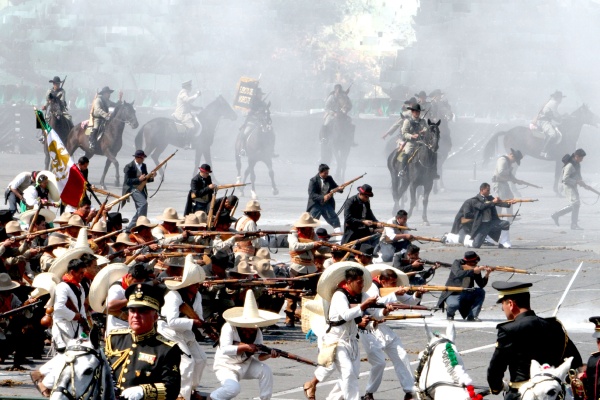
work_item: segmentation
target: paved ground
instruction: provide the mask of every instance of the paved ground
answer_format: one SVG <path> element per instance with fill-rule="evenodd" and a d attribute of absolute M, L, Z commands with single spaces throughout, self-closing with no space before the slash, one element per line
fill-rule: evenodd
<path fill-rule="evenodd" d="M 504 273 L 492 273 L 492 280 L 522 280 L 534 283 L 532 305 L 539 314 L 550 316 L 578 264 L 585 263 L 558 315 L 585 358 L 596 347 L 590 335 L 594 327 L 586 321 L 588 317 L 598 313 L 600 290 L 597 286 L 600 275 L 597 269 L 600 258 L 599 205 L 584 205 L 594 203 L 592 195 L 585 192 L 580 222 L 585 231 L 569 231 L 566 219 L 561 227 L 555 226 L 549 216 L 551 212 L 563 206 L 565 202 L 546 189 L 540 190 L 525 188 L 521 196 L 538 198 L 540 202 L 524 204 L 521 209 L 522 217 L 511 226 L 513 249 L 505 250 L 489 247 L 478 251 L 485 265 L 511 265 L 537 273 L 529 276 L 514 276 Z M 305 210 L 307 181 L 315 172 L 318 154 L 314 150 L 303 153 L 305 157 L 283 154 L 275 161 L 276 175 L 280 192 L 276 197 L 271 195 L 265 168 L 260 166 L 257 172 L 257 194 L 265 211 L 259 225 L 263 227 L 288 227 Z M 420 235 L 440 236 L 450 228 L 454 215 L 464 200 L 477 193 L 479 184 L 491 176 L 490 170 L 478 171 L 478 179 L 472 181 L 472 161 L 462 161 L 455 158 L 445 171 L 446 187 L 453 189 L 431 196 L 429 216 L 431 226 L 422 226 L 419 210 L 409 221 L 409 225 L 416 227 Z M 492 353 L 496 334 L 495 325 L 504 319 L 501 309 L 495 304 L 496 292 L 490 286 L 481 316 L 482 323 L 456 322 L 458 347 L 461 351 L 468 371 L 476 384 L 484 385 L 487 366 Z M 182 211 L 193 165 L 192 153 L 180 151 L 169 165 L 165 181 L 157 195 L 150 202 L 149 217 L 158 216 L 166 206 L 172 206 Z M 374 211 L 380 220 L 388 218 L 392 212 L 388 173 L 383 156 L 351 161 L 346 177 L 353 177 L 367 171 L 369 175 L 361 182 L 373 184 L 375 195 L 372 201 Z M 267 361 L 275 373 L 274 399 L 303 399 L 301 384 L 311 377 L 313 368 L 284 359 Z M 272 345 L 316 360 L 316 345 L 305 340 L 303 334 L 298 329 L 281 331 L 281 335 L 267 335 L 267 341 Z M 426 344 L 422 322 L 397 322 L 393 325 L 413 360 Z M 0 181 L 4 185 L 20 171 L 39 169 L 42 155 L 25 157 L 3 154 Z M 13 380 L 24 384 L 10 387 L 0 387 L 0 396 L 37 396 L 25 373 L 5 372 L 6 364 L 0 368 L 0 384 Z M 447 247 L 433 243 L 423 243 L 421 252 L 424 258 L 449 262 L 462 256 L 464 249 L 460 247 Z M 520 178 L 549 187 L 553 178 L 546 163 L 532 161 L 521 168 Z M 236 174 L 233 160 L 217 153 L 212 165 L 221 183 L 235 182 Z M 399 398 L 398 383 L 389 365 L 380 392 L 374 397 L 388 400 Z M 243 382 L 243 393 L 239 398 L 254 398 L 257 394 L 257 382 Z M 207 391 L 218 386 L 212 370 L 207 368 L 202 382 Z M 445 315 L 438 313 L 427 321 L 438 330 L 446 329 Z M 91 181 L 99 180 L 98 164 L 104 164 L 104 158 L 92 160 Z M 444 284 L 448 273 L 442 269 L 436 275 L 432 283 Z M 584 166 L 584 175 L 589 183 L 600 182 L 597 174 L 588 173 Z M 331 381 L 319 385 L 319 399 L 331 388 Z M 434 296 L 426 295 L 423 303 L 432 305 L 437 301 Z M 128 205 L 124 211 L 125 216 L 132 215 L 132 206 Z M 210 361 L 215 350 L 205 345 Z M 363 376 L 369 369 L 369 363 L 362 362 Z M 131 159 L 121 156 L 121 167 Z M 340 205 L 345 198 L 345 194 L 336 196 Z M 363 389 L 367 379 L 363 377 L 360 384 Z M 247 190 L 241 204 L 249 199 Z M 158 184 L 150 184 L 150 191 L 154 190 Z M 285 255 L 279 254 L 273 257 L 285 259 Z"/>

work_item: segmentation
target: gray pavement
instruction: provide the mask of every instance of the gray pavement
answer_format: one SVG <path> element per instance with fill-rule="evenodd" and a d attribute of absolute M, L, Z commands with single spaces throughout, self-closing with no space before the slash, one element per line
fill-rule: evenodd
<path fill-rule="evenodd" d="M 538 198 L 540 202 L 523 204 L 520 211 L 522 216 L 511 227 L 512 250 L 505 250 L 489 247 L 478 250 L 484 265 L 509 265 L 529 270 L 537 275 L 522 276 L 492 272 L 491 280 L 519 280 L 533 282 L 532 306 L 541 315 L 550 316 L 576 267 L 583 261 L 584 265 L 561 309 L 559 315 L 585 359 L 596 347 L 591 335 L 593 327 L 586 319 L 598 313 L 600 296 L 598 264 L 600 260 L 600 230 L 598 226 L 600 205 L 592 205 L 596 197 L 584 192 L 584 204 L 581 211 L 580 224 L 586 230 L 572 232 L 566 219 L 561 227 L 556 227 L 548 215 L 566 203 L 549 189 L 538 190 L 527 188 L 521 190 L 522 197 Z M 257 168 L 257 194 L 264 210 L 259 226 L 265 228 L 288 228 L 305 209 L 308 180 L 316 171 L 318 154 L 316 150 L 303 153 L 307 157 L 298 157 L 297 153 L 283 154 L 274 162 L 280 195 L 272 197 L 266 168 L 261 165 Z M 453 160 L 448 165 L 444 174 L 447 191 L 431 196 L 429 206 L 429 226 L 422 226 L 419 209 L 409 221 L 409 225 L 417 228 L 419 235 L 438 237 L 449 230 L 456 212 L 464 200 L 476 194 L 480 183 L 491 178 L 491 167 L 477 172 L 479 179 L 472 180 L 472 161 Z M 477 385 L 486 385 L 486 372 L 496 335 L 495 325 L 505 319 L 495 301 L 497 292 L 489 286 L 480 324 L 456 321 L 457 335 L 456 344 L 462 354 L 467 370 Z M 160 215 L 164 207 L 172 206 L 182 212 L 194 164 L 192 152 L 181 151 L 169 164 L 161 190 L 150 200 L 149 217 Z M 389 179 L 382 152 L 380 157 L 374 156 L 364 158 L 352 157 L 346 179 L 368 172 L 362 182 L 374 186 L 372 205 L 375 215 L 381 220 L 389 218 L 393 213 Z M 268 360 L 275 376 L 274 399 L 303 399 L 302 384 L 312 376 L 312 367 L 284 359 Z M 316 344 L 307 342 L 299 328 L 295 330 L 282 330 L 266 336 L 268 344 L 316 360 Z M 42 155 L 25 156 L 1 154 L 0 182 L 4 185 L 19 172 L 42 168 Z M 412 321 L 392 323 L 413 361 L 426 344 L 423 323 Z M 0 366 L 0 386 L 12 379 L 22 385 L 0 387 L 0 396 L 38 396 L 25 372 L 7 372 L 5 364 Z M 553 170 L 546 163 L 527 160 L 519 173 L 520 178 L 551 188 Z M 432 243 L 422 243 L 422 258 L 449 262 L 461 257 L 465 249 Z M 227 152 L 216 152 L 212 167 L 220 183 L 234 183 L 237 175 L 234 163 Z M 400 398 L 398 382 L 389 364 L 381 388 L 374 398 L 388 400 Z M 254 398 L 258 394 L 256 381 L 243 381 L 241 398 Z M 203 385 L 207 392 L 219 385 L 210 367 L 204 372 Z M 90 176 L 92 183 L 99 181 L 103 157 L 92 159 Z M 427 321 L 436 330 L 445 330 L 445 315 L 438 313 Z M 444 285 L 448 272 L 441 269 L 436 274 L 432 283 Z M 319 385 L 318 398 L 324 398 L 331 387 L 331 381 Z M 598 182 L 598 174 L 589 173 L 584 163 L 583 172 L 588 183 Z M 123 167 L 129 160 L 130 151 L 123 150 L 119 159 Z M 425 294 L 424 304 L 435 305 L 436 297 Z M 134 211 L 129 203 L 122 213 L 128 218 Z M 348 192 L 335 196 L 340 206 Z M 206 344 L 205 349 L 211 359 L 215 350 Z M 369 364 L 365 361 L 362 365 L 363 376 L 368 373 Z M 273 258 L 285 260 L 287 254 L 279 252 Z M 360 378 L 362 391 L 366 383 L 366 375 Z M 250 190 L 241 199 L 243 205 L 249 198 Z M 157 187 L 157 183 L 148 185 L 151 193 Z M 106 182 L 113 181 L 111 172 Z M 113 192 L 120 188 L 108 187 Z"/>

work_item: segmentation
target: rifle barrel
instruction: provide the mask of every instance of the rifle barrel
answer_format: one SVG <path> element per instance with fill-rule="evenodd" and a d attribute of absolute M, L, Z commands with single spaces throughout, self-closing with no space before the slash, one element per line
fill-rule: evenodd
<path fill-rule="evenodd" d="M 271 348 L 261 344 L 255 346 L 262 352 L 269 354 L 273 351 L 277 352 L 279 356 L 295 361 L 316 367 L 318 364 L 313 361 L 299 356 L 276 348 Z"/>

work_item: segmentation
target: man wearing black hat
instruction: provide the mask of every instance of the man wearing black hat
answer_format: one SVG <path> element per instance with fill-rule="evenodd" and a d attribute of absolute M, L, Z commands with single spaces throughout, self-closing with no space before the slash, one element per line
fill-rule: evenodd
<path fill-rule="evenodd" d="M 588 399 L 596 399 L 600 398 L 600 316 L 589 317 L 590 322 L 594 323 L 595 327 L 592 337 L 596 340 L 598 351 L 591 354 L 587 362 L 587 366 L 584 375 L 581 379 L 583 382 L 585 391 Z"/>
<path fill-rule="evenodd" d="M 92 130 L 89 137 L 89 141 L 90 149 L 95 150 L 97 145 L 97 139 L 100 129 L 103 129 L 105 123 L 110 118 L 109 107 L 116 107 L 122 103 L 123 92 L 119 92 L 119 99 L 117 103 L 110 100 L 110 95 L 115 91 L 106 86 L 96 95 L 92 107 L 92 111 L 90 115 L 92 120 Z"/>
<path fill-rule="evenodd" d="M 125 293 L 127 300 L 129 329 L 114 330 L 107 337 L 105 350 L 108 360 L 111 365 L 117 388 L 121 390 L 120 397 L 130 400 L 175 400 L 180 393 L 181 378 L 179 367 L 181 356 L 181 351 L 177 345 L 156 332 L 156 326 L 160 309 L 164 303 L 164 293 L 161 287 L 140 283 L 129 286 Z"/>
<path fill-rule="evenodd" d="M 338 233 L 342 231 L 340 221 L 335 209 L 335 203 L 334 194 L 331 190 L 337 189 L 338 185 L 329 174 L 330 167 L 325 164 L 320 164 L 318 168 L 318 174 L 310 179 L 308 189 L 308 202 L 306 211 L 310 213 L 313 218 L 318 219 L 323 216 L 326 221 L 334 228 L 334 232 Z"/>
<path fill-rule="evenodd" d="M 565 358 L 573 357 L 571 368 L 576 369 L 581 368 L 583 363 L 579 353 L 573 342 L 569 338 L 565 329 L 557 318 L 540 318 L 531 309 L 529 288 L 533 284 L 518 282 L 493 282 L 492 287 L 500 292 L 498 301 L 508 321 L 497 325 L 498 333 L 496 347 L 488 368 L 487 375 L 488 383 L 493 394 L 497 394 L 503 390 L 507 391 L 504 400 L 515 400 L 520 399 L 519 388 L 530 379 L 530 371 L 531 361 L 535 360 L 542 364 L 546 363 L 552 366 L 559 366 Z M 503 380 L 507 367 L 510 375 L 510 382 L 507 389 Z"/>
<path fill-rule="evenodd" d="M 185 137 L 186 148 L 191 148 L 191 140 L 199 126 L 196 118 L 192 115 L 192 111 L 200 108 L 192 104 L 201 94 L 200 89 L 193 94 L 191 94 L 192 88 L 192 81 L 190 80 L 182 83 L 182 88 L 177 96 L 176 109 L 172 115 L 177 122 L 181 124 L 186 128 Z"/>
<path fill-rule="evenodd" d="M 153 183 L 156 173 L 148 173 L 146 165 L 144 162 L 145 158 L 147 157 L 143 150 L 136 150 L 133 161 L 128 164 L 124 168 L 124 175 L 123 194 L 132 193 L 131 197 L 137 210 L 127 226 L 128 231 L 135 226 L 139 216 L 147 216 L 148 204 L 147 200 L 148 194 L 147 185 L 141 191 L 137 189 L 137 186 L 144 181 Z"/>
<path fill-rule="evenodd" d="M 347 199 L 344 205 L 344 234 L 342 238 L 341 244 L 356 240 L 371 235 L 371 227 L 381 228 L 381 226 L 371 210 L 370 203 L 370 198 L 374 196 L 370 185 L 364 184 L 357 189 L 359 193 Z M 376 240 L 372 240 L 371 243 L 376 243 Z"/>
<path fill-rule="evenodd" d="M 456 286 L 471 290 L 459 292 L 444 292 L 440 297 L 437 306 L 443 308 L 445 303 L 447 319 L 453 321 L 457 310 L 466 321 L 481 322 L 478 317 L 485 298 L 485 291 L 483 288 L 487 285 L 489 275 L 492 270 L 487 267 L 477 265 L 481 258 L 474 251 L 467 251 L 464 255 L 463 259 L 453 261 L 450 273 L 445 286 Z M 485 276 L 482 276 L 482 271 L 486 272 Z M 475 283 L 479 286 L 475 288 Z"/>
<path fill-rule="evenodd" d="M 46 103 L 41 109 L 46 111 L 50 110 L 55 111 L 59 111 L 59 114 L 66 119 L 71 120 L 71 116 L 67 112 L 66 92 L 62 87 L 63 82 L 59 76 L 55 76 L 52 80 L 49 80 L 49 83 L 52 83 L 52 88 L 47 91 L 46 98 Z M 54 103 L 58 105 L 58 110 L 52 110 L 51 104 Z"/>
<path fill-rule="evenodd" d="M 419 104 L 415 104 L 408 107 L 411 112 L 410 118 L 404 120 L 402 127 L 402 136 L 404 143 L 398 156 L 398 160 L 401 164 L 400 173 L 401 177 L 405 175 L 409 157 L 413 154 L 415 147 L 414 143 L 419 139 L 420 135 L 424 134 L 429 129 L 425 120 L 419 117 L 423 107 Z"/>
<path fill-rule="evenodd" d="M 559 226 L 559 217 L 566 214 L 571 213 L 571 230 L 582 230 L 582 228 L 578 226 L 578 219 L 580 207 L 580 199 L 578 191 L 578 185 L 588 189 L 589 186 L 583 181 L 581 173 L 581 163 L 586 155 L 586 152 L 582 149 L 577 149 L 570 157 L 568 154 L 563 157 L 562 181 L 564 185 L 565 195 L 569 200 L 570 204 L 569 205 L 554 213 L 551 216 L 557 226 Z"/>
<path fill-rule="evenodd" d="M 562 92 L 557 90 L 552 94 L 550 99 L 542 108 L 538 114 L 535 121 L 545 135 L 545 140 L 541 151 L 540 156 L 544 158 L 548 158 L 548 154 L 547 151 L 549 144 L 557 139 L 561 136 L 560 132 L 557 127 L 562 121 L 562 116 L 558 111 L 558 107 L 565 96 L 563 96 Z"/>
<path fill-rule="evenodd" d="M 513 174 L 513 163 L 520 165 L 523 155 L 520 150 L 515 150 L 511 148 L 510 153 L 499 157 L 496 163 L 496 167 L 494 175 L 492 179 L 493 185 L 493 191 L 500 199 L 512 199 L 514 196 L 510 188 L 509 183 L 522 184 L 526 183 L 516 178 Z"/>
<path fill-rule="evenodd" d="M 209 164 L 202 164 L 199 168 L 199 173 L 192 178 L 190 185 L 190 189 L 184 213 L 185 215 L 199 211 L 204 211 L 208 213 L 211 200 L 213 196 L 213 192 L 216 186 L 212 181 L 210 174 L 213 173 Z M 213 212 L 217 212 L 216 208 Z"/>
<path fill-rule="evenodd" d="M 355 257 L 357 262 L 362 265 L 364 266 L 371 265 L 373 260 L 375 249 L 375 247 L 370 244 L 366 243 L 362 243 L 359 249 L 359 250 L 362 254 L 363 255 L 358 255 Z"/>

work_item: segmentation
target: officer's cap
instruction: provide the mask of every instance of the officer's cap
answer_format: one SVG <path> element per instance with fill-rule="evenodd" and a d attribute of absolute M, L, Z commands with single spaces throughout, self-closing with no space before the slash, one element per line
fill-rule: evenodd
<path fill-rule="evenodd" d="M 192 85 L 192 80 L 189 80 L 182 83 L 182 88 L 191 87 Z"/>
<path fill-rule="evenodd" d="M 142 308 L 147 307 L 159 311 L 164 303 L 164 290 L 157 286 L 145 283 L 143 284 L 139 283 L 128 287 L 125 293 L 127 300 L 128 298 L 127 308 Z"/>
<path fill-rule="evenodd" d="M 525 293 L 529 293 L 529 289 L 532 285 L 532 283 L 518 282 L 511 282 L 497 281 L 492 283 L 492 287 L 499 291 L 497 303 L 501 303 L 504 299 L 513 295 Z"/>
<path fill-rule="evenodd" d="M 594 316 L 589 318 L 589 321 L 595 324 L 595 330 L 592 336 L 593 337 L 598 339 L 599 337 L 600 339 L 600 316 Z"/>

